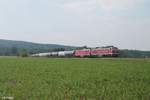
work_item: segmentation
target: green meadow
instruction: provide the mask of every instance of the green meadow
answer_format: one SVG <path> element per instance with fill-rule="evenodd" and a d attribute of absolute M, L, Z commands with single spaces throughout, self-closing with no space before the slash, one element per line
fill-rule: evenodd
<path fill-rule="evenodd" d="M 150 100 L 150 59 L 93 59 L 87 58 L 83 59 L 67 58 L 28 58 L 6 57 L 1 57 L 0 60 L 0 99 L 4 99 L 4 97 L 13 97 L 13 100 Z"/>

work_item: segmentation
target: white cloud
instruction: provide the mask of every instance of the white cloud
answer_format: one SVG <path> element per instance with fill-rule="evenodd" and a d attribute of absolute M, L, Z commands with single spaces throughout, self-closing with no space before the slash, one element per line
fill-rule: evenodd
<path fill-rule="evenodd" d="M 138 6 L 145 1 L 143 0 L 83 0 L 85 1 L 81 0 L 83 1 L 78 1 L 68 2 L 64 4 L 64 10 L 70 12 L 77 12 L 81 13 L 91 11 L 97 8 L 103 10 L 101 11 L 106 11 L 108 12 L 118 10 L 125 10 L 134 8 Z"/>
<path fill-rule="evenodd" d="M 77 12 L 79 13 L 88 12 L 94 8 L 95 8 L 95 0 L 91 1 L 89 0 L 87 1 L 78 1 L 72 2 L 68 2 L 64 4 L 64 10 L 68 12 L 74 12 L 72 13 Z"/>
<path fill-rule="evenodd" d="M 109 11 L 116 10 L 124 10 L 133 8 L 139 6 L 139 4 L 140 4 L 145 0 L 141 1 L 143 0 L 96 0 L 98 1 L 100 6 L 101 6 L 103 10 Z"/>

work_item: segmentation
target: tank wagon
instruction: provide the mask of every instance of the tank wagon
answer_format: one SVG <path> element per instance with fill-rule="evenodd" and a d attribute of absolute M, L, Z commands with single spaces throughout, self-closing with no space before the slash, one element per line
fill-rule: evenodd
<path fill-rule="evenodd" d="M 51 56 L 51 52 L 47 53 L 40 53 L 31 55 L 31 57 L 40 57 Z"/>
<path fill-rule="evenodd" d="M 41 56 L 56 57 L 101 57 L 103 56 L 116 57 L 119 55 L 119 51 L 117 47 L 112 46 L 109 46 L 105 47 L 101 47 L 93 48 L 83 49 L 71 51 L 62 51 L 56 52 L 42 53 L 30 55 L 33 56 L 38 56 L 43 57 Z"/>
<path fill-rule="evenodd" d="M 58 54 L 59 57 L 69 57 L 73 56 L 74 52 L 75 51 L 59 51 Z"/>
<path fill-rule="evenodd" d="M 51 52 L 51 55 L 49 56 L 58 56 L 58 52 Z"/>

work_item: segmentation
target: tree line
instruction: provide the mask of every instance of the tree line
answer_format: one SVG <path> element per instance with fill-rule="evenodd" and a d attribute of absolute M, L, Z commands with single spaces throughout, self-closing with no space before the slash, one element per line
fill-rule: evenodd
<path fill-rule="evenodd" d="M 61 51 L 65 51 L 65 48 L 61 48 L 47 49 L 40 49 L 42 48 L 37 49 L 33 49 L 19 48 L 19 49 L 15 47 L 10 47 L 12 48 L 0 48 L 0 56 L 19 56 L 26 57 L 30 55 L 31 54 L 39 53 L 44 52 L 50 52 Z"/>
<path fill-rule="evenodd" d="M 49 49 L 51 48 L 47 49 L 41 49 L 43 48 L 35 49 L 20 48 L 14 47 L 8 48 L 2 47 L 4 48 L 0 48 L 0 56 L 19 56 L 26 57 L 30 55 L 30 54 L 41 53 L 47 52 L 60 51 L 64 51 L 67 49 L 63 48 L 59 48 Z M 149 59 L 150 55 L 150 51 L 143 51 L 135 50 L 131 50 L 125 49 L 127 50 L 119 50 L 119 57 L 134 58 L 144 58 L 148 57 Z M 76 49 L 78 49 L 77 47 Z"/>
<path fill-rule="evenodd" d="M 22 49 L 24 48 L 20 49 L 16 48 L 17 47 L 14 47 L 10 48 L 0 48 L 0 56 L 28 56 L 29 54 L 29 53 L 27 49 Z"/>

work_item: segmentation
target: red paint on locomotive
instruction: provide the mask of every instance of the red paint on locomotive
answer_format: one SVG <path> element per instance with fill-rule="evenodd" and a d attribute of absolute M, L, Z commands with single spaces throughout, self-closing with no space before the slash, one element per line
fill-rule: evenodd
<path fill-rule="evenodd" d="M 79 57 L 90 56 L 91 50 L 89 49 L 84 49 L 82 50 L 75 50 L 74 56 Z"/>

